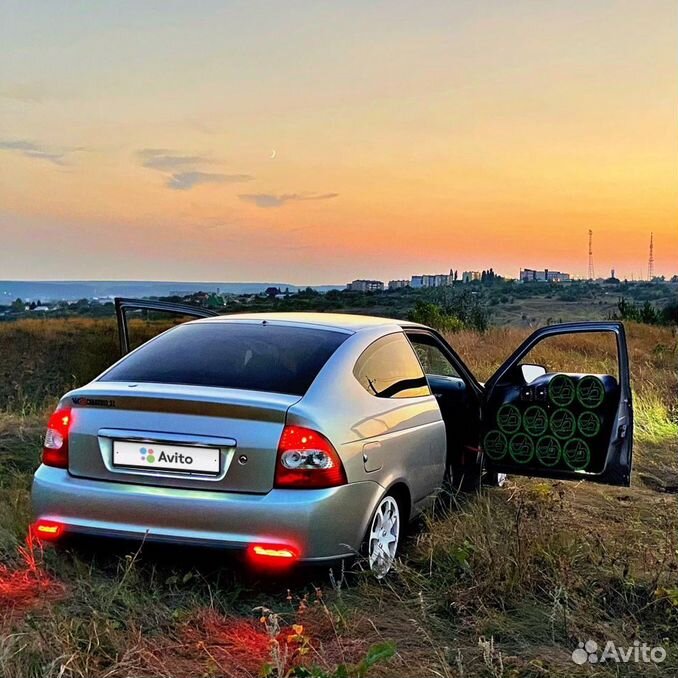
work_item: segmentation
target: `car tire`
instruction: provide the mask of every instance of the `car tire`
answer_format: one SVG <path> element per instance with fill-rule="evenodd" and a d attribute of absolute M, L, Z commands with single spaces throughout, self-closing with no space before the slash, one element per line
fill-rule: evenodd
<path fill-rule="evenodd" d="M 392 568 L 396 558 L 403 531 L 403 513 L 396 498 L 390 494 L 386 494 L 379 502 L 370 520 L 364 542 L 364 552 L 369 569 L 378 580 L 384 578 Z"/>

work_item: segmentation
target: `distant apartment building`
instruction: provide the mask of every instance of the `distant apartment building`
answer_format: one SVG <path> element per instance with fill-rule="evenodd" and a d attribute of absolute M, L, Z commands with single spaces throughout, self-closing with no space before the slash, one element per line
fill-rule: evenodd
<path fill-rule="evenodd" d="M 390 280 L 388 283 L 388 289 L 392 290 L 395 289 L 399 289 L 407 287 L 410 287 L 410 280 L 401 279 L 403 280 Z"/>
<path fill-rule="evenodd" d="M 427 274 L 425 275 L 418 275 L 412 276 L 410 284 L 412 288 L 424 288 L 448 286 L 453 283 L 453 274 Z"/>
<path fill-rule="evenodd" d="M 478 271 L 464 271 L 462 274 L 462 283 L 469 283 L 475 281 L 480 281 L 482 278 L 482 273 Z"/>
<path fill-rule="evenodd" d="M 357 279 L 347 284 L 347 289 L 351 291 L 367 292 L 382 291 L 384 290 L 384 284 L 382 281 L 361 279 Z"/>
<path fill-rule="evenodd" d="M 520 282 L 561 282 L 570 281 L 570 274 L 568 273 L 546 269 L 541 270 L 529 269 L 520 269 Z"/>

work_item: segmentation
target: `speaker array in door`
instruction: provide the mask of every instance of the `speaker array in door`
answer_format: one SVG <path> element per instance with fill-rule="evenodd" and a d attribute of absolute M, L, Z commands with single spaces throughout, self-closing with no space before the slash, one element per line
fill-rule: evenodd
<path fill-rule="evenodd" d="M 603 428 L 603 411 L 607 396 L 616 390 L 616 379 L 607 376 L 602 379 L 594 375 L 555 374 L 544 376 L 525 388 L 520 394 L 510 392 L 496 412 L 496 426 L 486 433 L 483 443 L 483 449 L 488 458 L 496 462 L 509 461 L 522 465 L 533 465 L 551 468 L 561 467 L 565 470 L 588 470 L 592 460 L 591 445 L 601 433 Z"/>

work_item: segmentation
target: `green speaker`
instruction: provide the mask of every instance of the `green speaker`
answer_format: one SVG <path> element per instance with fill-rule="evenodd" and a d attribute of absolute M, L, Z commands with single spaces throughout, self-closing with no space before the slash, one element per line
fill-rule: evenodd
<path fill-rule="evenodd" d="M 554 411 L 551 416 L 550 421 L 550 428 L 553 434 L 558 438 L 564 440 L 572 437 L 576 431 L 576 421 L 574 415 L 568 410 L 562 408 Z"/>
<path fill-rule="evenodd" d="M 495 461 L 501 461 L 506 455 L 508 451 L 508 441 L 506 437 L 501 431 L 491 430 L 485 435 L 483 443 L 483 451 L 489 458 Z"/>
<path fill-rule="evenodd" d="M 559 407 L 566 407 L 574 401 L 576 392 L 574 380 L 570 376 L 563 374 L 556 374 L 550 381 L 548 385 L 548 396 L 550 401 L 555 405 Z"/>
<path fill-rule="evenodd" d="M 566 464 L 573 470 L 583 470 L 587 468 L 590 462 L 590 449 L 587 443 L 581 439 L 577 438 L 572 438 L 563 445 L 563 458 Z"/>
<path fill-rule="evenodd" d="M 511 434 L 515 433 L 519 430 L 521 423 L 521 414 L 516 406 L 509 404 L 504 404 L 499 409 L 497 413 L 497 425 L 501 431 L 507 434 Z"/>
<path fill-rule="evenodd" d="M 580 414 L 577 421 L 577 428 L 582 435 L 588 438 L 594 437 L 600 432 L 601 426 L 601 418 L 594 412 L 586 410 Z"/>
<path fill-rule="evenodd" d="M 577 400 L 582 406 L 590 409 L 594 409 L 598 407 L 603 403 L 605 396 L 605 387 L 601 379 L 592 375 L 588 375 L 579 380 L 576 391 Z"/>
<path fill-rule="evenodd" d="M 526 432 L 533 436 L 538 437 L 545 434 L 547 430 L 549 422 L 548 414 L 544 408 L 534 405 L 528 407 L 523 414 L 523 426 Z"/>
<path fill-rule="evenodd" d="M 537 460 L 543 465 L 549 467 L 555 466 L 560 462 L 562 452 L 560 442 L 553 436 L 547 435 L 539 439 L 535 446 L 535 452 Z"/>
<path fill-rule="evenodd" d="M 516 433 L 511 439 L 509 445 L 509 452 L 512 459 L 516 462 L 522 464 L 526 464 L 530 462 L 534 455 L 534 444 L 531 438 L 527 435 L 523 433 Z"/>

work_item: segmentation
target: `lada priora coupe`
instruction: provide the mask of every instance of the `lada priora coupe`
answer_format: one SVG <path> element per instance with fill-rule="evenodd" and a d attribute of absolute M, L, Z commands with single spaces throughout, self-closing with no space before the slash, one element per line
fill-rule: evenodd
<path fill-rule="evenodd" d="M 264 562 L 328 563 L 363 552 L 369 567 L 380 577 L 393 565 L 404 528 L 429 503 L 448 477 L 483 475 L 498 483 L 506 473 L 629 485 L 632 447 L 632 414 L 627 351 L 623 325 L 611 322 L 551 325 L 532 334 L 483 386 L 439 333 L 427 327 L 406 321 L 354 315 L 290 313 L 222 315 L 192 306 L 140 300 L 117 299 L 122 359 L 88 384 L 64 395 L 48 424 L 42 461 L 33 481 L 34 535 L 47 541 L 74 534 L 211 545 L 241 550 Z M 611 332 L 616 339 L 618 368 L 616 376 L 548 372 L 545 368 L 521 362 L 531 349 L 548 337 L 589 332 Z M 130 352 L 128 319 L 142 309 L 198 318 L 172 327 Z"/>

